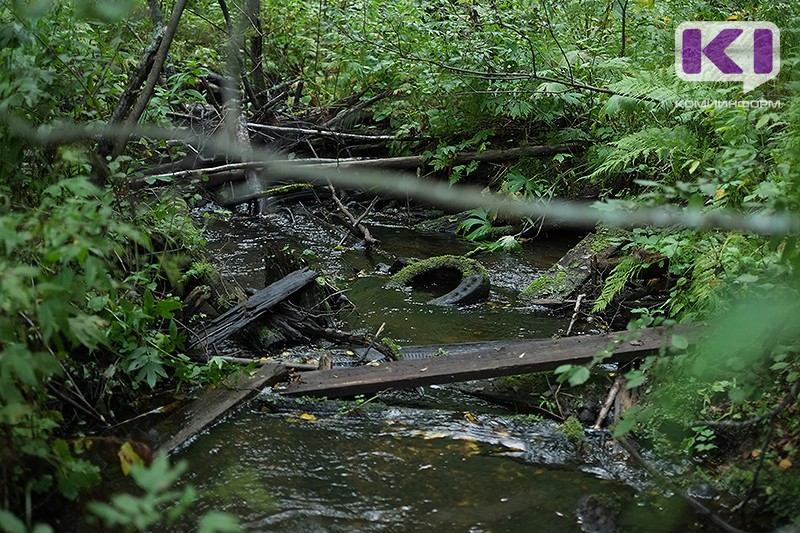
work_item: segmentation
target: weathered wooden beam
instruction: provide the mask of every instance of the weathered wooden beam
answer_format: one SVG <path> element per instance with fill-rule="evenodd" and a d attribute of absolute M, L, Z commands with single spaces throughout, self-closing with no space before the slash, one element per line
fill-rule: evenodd
<path fill-rule="evenodd" d="M 286 395 L 297 396 L 301 395 L 335 397 L 369 394 L 389 389 L 398 389 L 550 370 L 564 364 L 583 364 L 590 361 L 603 350 L 613 350 L 608 362 L 623 362 L 658 352 L 660 348 L 670 346 L 671 334 L 679 334 L 692 339 L 695 335 L 694 330 L 682 327 L 671 330 L 660 327 L 631 332 L 617 332 L 607 335 L 579 336 L 556 339 L 493 342 L 487 346 L 480 343 L 470 343 L 465 350 L 455 349 L 451 355 L 384 363 L 377 367 L 371 366 L 340 368 L 302 373 L 299 379 L 276 390 Z"/>
<path fill-rule="evenodd" d="M 189 348 L 193 349 L 201 345 L 209 345 L 225 338 L 239 330 L 263 314 L 275 305 L 295 293 L 317 277 L 317 273 L 305 267 L 295 271 L 255 293 L 244 303 L 233 307 L 210 322 L 204 330 L 196 335 Z"/>
<path fill-rule="evenodd" d="M 159 433 L 174 427 L 179 427 L 167 441 L 157 446 L 157 450 L 166 453 L 170 453 L 194 436 L 214 423 L 228 411 L 253 396 L 266 387 L 270 386 L 286 378 L 287 370 L 283 365 L 271 363 L 265 363 L 253 375 L 247 376 L 239 374 L 228 380 L 221 386 L 206 392 L 183 409 L 171 417 L 159 427 Z"/>

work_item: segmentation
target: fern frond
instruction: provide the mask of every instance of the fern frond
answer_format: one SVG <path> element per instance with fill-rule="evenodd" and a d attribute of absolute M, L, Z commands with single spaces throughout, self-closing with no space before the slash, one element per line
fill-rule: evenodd
<path fill-rule="evenodd" d="M 661 102 L 660 107 L 671 108 L 675 100 L 687 98 L 686 86 L 674 73 L 673 69 L 662 69 L 658 70 L 642 70 L 634 76 L 626 76 L 609 86 L 614 92 L 635 98 L 647 99 L 651 101 Z"/>
<path fill-rule="evenodd" d="M 636 258 L 630 256 L 621 260 L 611 271 L 606 280 L 600 295 L 595 302 L 591 312 L 594 313 L 602 312 L 621 291 L 629 280 L 635 279 L 642 270 L 648 267 L 651 263 L 643 262 Z"/>
<path fill-rule="evenodd" d="M 684 126 L 671 127 L 656 127 L 644 129 L 624 137 L 613 143 L 613 149 L 605 155 L 605 159 L 589 177 L 591 179 L 621 171 L 635 163 L 654 159 L 658 162 L 663 162 L 669 160 L 677 153 L 689 153 L 696 145 L 696 140 L 694 134 Z"/>

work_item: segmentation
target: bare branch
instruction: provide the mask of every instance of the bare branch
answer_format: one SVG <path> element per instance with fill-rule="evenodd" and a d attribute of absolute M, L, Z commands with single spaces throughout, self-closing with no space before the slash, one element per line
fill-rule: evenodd
<path fill-rule="evenodd" d="M 253 148 L 252 159 L 268 166 L 266 173 L 276 178 L 327 184 L 328 179 L 338 187 L 369 189 L 403 199 L 410 197 L 433 204 L 460 210 L 482 206 L 507 216 L 536 218 L 547 215 L 548 221 L 573 227 L 592 228 L 599 222 L 618 227 L 667 227 L 680 226 L 698 229 L 714 229 L 749 232 L 761 235 L 783 235 L 800 233 L 800 217 L 792 214 L 761 211 L 741 212 L 729 209 L 706 211 L 696 207 L 665 206 L 624 209 L 606 204 L 575 201 L 552 200 L 546 201 L 524 201 L 497 194 L 487 194 L 477 187 L 459 184 L 452 186 L 446 183 L 421 180 L 412 174 L 372 169 L 348 170 L 339 169 L 337 173 L 319 165 L 293 165 L 278 160 L 276 154 L 265 149 Z M 227 153 L 233 158 L 244 155 L 239 147 L 223 138 L 206 139 L 192 133 L 152 127 L 84 126 L 76 124 L 60 124 L 57 128 L 50 125 L 34 128 L 24 121 L 5 112 L 0 112 L 0 121 L 7 123 L 15 134 L 41 144 L 63 144 L 100 136 L 119 138 L 132 136 L 189 142 L 204 142 L 213 149 Z"/>

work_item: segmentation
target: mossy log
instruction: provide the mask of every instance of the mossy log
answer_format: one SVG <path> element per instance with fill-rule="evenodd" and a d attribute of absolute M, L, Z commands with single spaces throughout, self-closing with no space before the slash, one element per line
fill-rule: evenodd
<path fill-rule="evenodd" d="M 620 245 L 613 239 L 614 235 L 605 229 L 587 235 L 554 265 L 522 291 L 520 295 L 542 305 L 552 305 L 558 302 L 564 302 L 574 295 L 578 290 L 590 277 L 592 273 L 592 263 L 605 260 L 618 250 Z"/>

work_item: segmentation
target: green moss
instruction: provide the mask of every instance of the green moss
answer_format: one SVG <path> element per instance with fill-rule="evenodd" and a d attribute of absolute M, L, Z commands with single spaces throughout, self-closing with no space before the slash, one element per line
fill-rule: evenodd
<path fill-rule="evenodd" d="M 310 189 L 313 188 L 313 185 L 309 183 L 294 183 L 280 186 L 271 188 L 266 191 L 269 195 L 274 195 L 283 194 L 300 190 Z"/>
<path fill-rule="evenodd" d="M 539 295 L 543 293 L 550 294 L 558 294 L 564 290 L 567 279 L 567 272 L 561 269 L 555 276 L 543 275 L 536 279 L 520 293 L 524 296 Z"/>
<path fill-rule="evenodd" d="M 461 272 L 464 277 L 466 277 L 478 274 L 488 279 L 488 270 L 475 260 L 460 256 L 450 255 L 443 255 L 415 262 L 405 267 L 393 276 L 387 286 L 396 288 L 404 286 L 410 283 L 413 279 L 422 274 L 430 271 L 442 268 L 457 270 Z"/>
<path fill-rule="evenodd" d="M 260 343 L 264 346 L 269 346 L 275 343 L 279 338 L 279 336 L 277 332 L 266 326 L 259 326 L 258 331 L 258 339 Z"/>
<path fill-rule="evenodd" d="M 548 381 L 548 376 L 553 374 L 550 372 L 539 372 L 527 374 L 515 375 L 499 378 L 495 382 L 497 386 L 500 390 L 510 390 L 519 395 L 534 395 L 543 393 L 549 391 L 550 387 Z"/>
<path fill-rule="evenodd" d="M 595 255 L 604 251 L 609 247 L 630 236 L 630 232 L 623 229 L 604 226 L 598 226 L 598 227 L 595 233 L 595 238 L 590 241 L 590 252 Z"/>
<path fill-rule="evenodd" d="M 579 419 L 574 416 L 569 416 L 561 425 L 561 431 L 574 443 L 578 445 L 584 442 L 585 434 L 583 426 Z"/>
<path fill-rule="evenodd" d="M 380 339 L 380 344 L 389 350 L 395 357 L 395 359 L 399 360 L 403 359 L 403 355 L 400 346 L 392 339 L 388 337 L 384 337 Z"/>
<path fill-rule="evenodd" d="M 528 424 L 534 424 L 541 423 L 545 422 L 545 418 L 540 415 L 536 414 L 515 414 L 510 416 L 511 418 L 520 422 Z"/>

